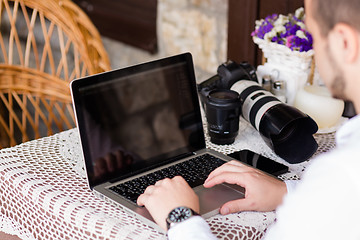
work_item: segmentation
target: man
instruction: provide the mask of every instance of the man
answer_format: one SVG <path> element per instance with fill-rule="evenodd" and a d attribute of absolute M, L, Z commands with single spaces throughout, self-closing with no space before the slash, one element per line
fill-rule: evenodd
<path fill-rule="evenodd" d="M 246 210 L 267 211 L 277 208 L 277 222 L 266 232 L 265 239 L 360 239 L 359 218 L 360 212 L 360 150 L 360 114 L 346 122 L 336 134 L 337 148 L 314 159 L 296 188 L 287 191 L 285 183 L 279 182 L 241 164 L 236 162 L 227 163 L 210 174 L 203 186 L 210 187 L 223 182 L 233 183 L 245 187 L 246 191 L 245 199 L 227 203 L 222 206 L 220 212 L 224 214 Z M 324 82 L 335 98 L 353 101 L 357 114 L 360 110 L 360 0 L 305 0 L 306 20 L 307 27 L 314 39 L 315 60 L 320 74 Z M 148 187 L 144 194 L 138 198 L 138 204 L 146 207 L 160 226 L 166 228 L 166 217 L 176 207 L 183 206 L 193 209 L 196 213 L 199 209 L 199 204 L 196 196 L 186 183 L 181 177 L 159 181 L 153 186 Z M 205 221 L 200 216 L 193 216 L 182 222 L 171 227 L 168 233 L 170 239 L 215 239 Z"/>

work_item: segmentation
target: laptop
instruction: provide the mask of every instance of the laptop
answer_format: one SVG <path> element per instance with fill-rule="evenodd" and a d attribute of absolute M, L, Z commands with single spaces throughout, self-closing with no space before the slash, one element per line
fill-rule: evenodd
<path fill-rule="evenodd" d="M 219 213 L 219 207 L 227 201 L 243 198 L 245 190 L 237 185 L 221 184 L 209 189 L 205 189 L 202 185 L 208 174 L 215 168 L 232 159 L 225 155 L 206 148 L 203 126 L 192 58 L 190 52 L 178 55 L 77 79 L 71 82 L 71 90 L 77 125 L 80 137 L 83 154 L 89 186 L 94 193 L 101 198 L 117 204 L 155 228 L 162 231 L 154 221 L 145 207 L 139 207 L 136 203 L 136 199 L 145 189 L 147 185 L 154 184 L 157 180 L 167 177 L 171 178 L 177 175 L 182 175 L 198 195 L 201 207 L 200 213 L 205 219 Z"/>

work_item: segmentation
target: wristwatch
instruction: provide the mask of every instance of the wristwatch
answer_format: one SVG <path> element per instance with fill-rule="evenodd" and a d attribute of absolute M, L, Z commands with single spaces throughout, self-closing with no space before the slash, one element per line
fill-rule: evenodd
<path fill-rule="evenodd" d="M 190 208 L 186 207 L 178 207 L 174 209 L 168 214 L 167 220 L 166 218 L 167 226 L 167 230 L 168 230 L 175 225 L 188 219 L 194 216 L 200 215 L 194 211 Z"/>

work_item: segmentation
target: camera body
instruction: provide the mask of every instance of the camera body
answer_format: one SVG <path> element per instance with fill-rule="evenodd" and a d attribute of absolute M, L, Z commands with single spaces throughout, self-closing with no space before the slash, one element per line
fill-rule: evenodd
<path fill-rule="evenodd" d="M 201 93 L 202 90 L 204 93 L 216 89 L 230 89 L 233 84 L 239 80 L 244 79 L 251 80 L 257 82 L 256 70 L 253 66 L 246 62 L 243 62 L 239 64 L 233 61 L 229 60 L 219 66 L 217 70 L 217 74 L 211 77 L 198 85 L 198 89 Z"/>
<path fill-rule="evenodd" d="M 311 157 L 316 150 L 318 146 L 313 136 L 317 131 L 318 127 L 314 120 L 307 115 L 295 108 L 282 102 L 271 93 L 260 86 L 257 80 L 256 71 L 254 67 L 245 62 L 238 64 L 232 61 L 219 65 L 216 75 L 198 85 L 198 89 L 201 101 L 204 108 L 208 124 L 208 131 L 212 142 L 216 144 L 230 144 L 234 142 L 239 130 L 239 119 L 240 115 L 254 127 L 260 134 L 267 145 L 274 150 L 275 153 L 290 163 L 299 163 Z"/>
<path fill-rule="evenodd" d="M 257 80 L 255 68 L 247 63 L 238 64 L 232 61 L 229 61 L 220 65 L 217 70 L 218 74 L 198 85 L 198 91 L 201 93 L 200 96 L 205 111 L 208 124 L 208 130 L 211 141 L 216 144 L 220 144 L 220 145 L 233 143 L 238 134 L 239 124 L 239 119 L 241 108 L 240 96 L 239 93 L 230 89 L 232 85 L 241 79 L 247 79 L 255 81 Z"/>

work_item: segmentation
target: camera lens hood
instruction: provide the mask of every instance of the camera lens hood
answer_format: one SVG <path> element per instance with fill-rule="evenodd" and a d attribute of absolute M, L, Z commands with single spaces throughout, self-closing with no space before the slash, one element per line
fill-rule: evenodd
<path fill-rule="evenodd" d="M 265 112 L 260 122 L 259 131 L 264 140 L 274 151 L 278 155 L 290 163 L 294 164 L 302 162 L 310 158 L 314 154 L 318 147 L 317 143 L 313 136 L 317 132 L 318 128 L 317 124 L 312 118 L 293 107 L 285 104 L 280 104 L 272 107 Z"/>

